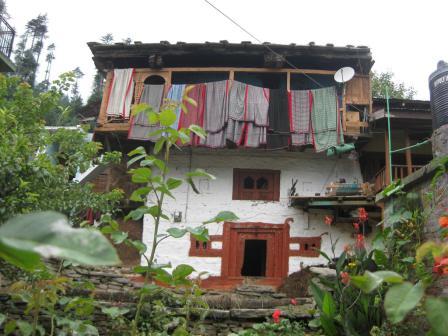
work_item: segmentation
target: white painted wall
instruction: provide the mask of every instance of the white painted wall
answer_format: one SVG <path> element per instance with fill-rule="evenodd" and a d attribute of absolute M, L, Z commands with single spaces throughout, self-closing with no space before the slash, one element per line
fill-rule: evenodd
<path fill-rule="evenodd" d="M 259 222 L 283 224 L 286 218 L 291 217 L 295 221 L 291 224 L 290 237 L 316 236 L 326 232 L 331 233 L 334 240 L 338 236 L 337 255 L 343 248 L 344 244 L 354 242 L 351 236 L 352 228 L 349 224 L 340 224 L 334 227 L 329 227 L 322 222 L 326 211 L 317 211 L 310 213 L 288 206 L 288 193 L 292 179 L 299 179 L 296 188 L 299 195 L 313 195 L 317 193 L 325 194 L 325 185 L 340 178 L 345 178 L 347 182 L 362 181 L 359 164 L 346 158 L 328 158 L 323 154 L 298 152 L 222 150 L 195 149 L 175 154 L 170 159 L 170 176 L 179 177 L 188 171 L 199 167 L 216 176 L 216 180 L 200 179 L 197 184 L 202 194 L 197 195 L 185 185 L 173 191 L 176 200 L 168 199 L 164 209 L 165 213 L 172 214 L 176 211 L 182 212 L 182 223 L 170 223 L 164 220 L 161 224 L 161 233 L 170 227 L 195 226 L 212 217 L 222 210 L 231 210 L 239 217 L 241 222 Z M 252 201 L 232 201 L 233 175 L 233 168 L 271 169 L 280 170 L 280 202 Z M 221 268 L 221 257 L 188 257 L 190 238 L 186 236 L 181 239 L 167 239 L 161 243 L 156 253 L 157 263 L 171 262 L 175 266 L 182 263 L 189 263 L 199 272 L 206 271 L 215 276 L 219 276 Z M 324 258 L 289 257 L 289 274 L 298 271 L 301 263 L 306 265 L 321 264 L 325 262 Z M 150 244 L 153 236 L 153 225 L 151 217 L 145 216 L 143 238 L 145 244 Z M 209 229 L 211 235 L 222 234 L 222 224 L 210 224 Z M 331 244 L 328 234 L 322 238 L 322 249 L 329 254 Z"/>

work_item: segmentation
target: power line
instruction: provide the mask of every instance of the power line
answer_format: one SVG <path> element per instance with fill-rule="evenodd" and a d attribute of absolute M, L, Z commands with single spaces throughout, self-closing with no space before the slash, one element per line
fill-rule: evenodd
<path fill-rule="evenodd" d="M 244 32 L 255 40 L 261 45 L 262 45 L 267 49 L 273 53 L 278 56 L 292 68 L 299 71 L 309 79 L 319 86 L 320 88 L 324 88 L 324 86 L 312 77 L 302 70 L 298 68 L 293 64 L 286 59 L 286 57 L 280 54 L 271 48 L 266 44 L 265 44 L 259 39 L 251 33 L 235 20 L 221 10 L 208 0 L 204 0 L 206 3 L 218 12 L 235 25 Z M 348 104 L 357 110 L 358 112 L 363 113 L 362 111 L 352 104 Z"/>

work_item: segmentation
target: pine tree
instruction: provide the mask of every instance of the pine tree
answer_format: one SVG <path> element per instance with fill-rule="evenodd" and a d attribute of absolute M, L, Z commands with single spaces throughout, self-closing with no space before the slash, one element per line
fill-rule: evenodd
<path fill-rule="evenodd" d="M 41 53 L 44 45 L 44 41 L 47 37 L 48 27 L 48 21 L 46 13 L 45 15 L 40 15 L 26 23 L 25 32 L 21 37 L 15 52 L 16 74 L 32 86 L 34 86 Z"/>

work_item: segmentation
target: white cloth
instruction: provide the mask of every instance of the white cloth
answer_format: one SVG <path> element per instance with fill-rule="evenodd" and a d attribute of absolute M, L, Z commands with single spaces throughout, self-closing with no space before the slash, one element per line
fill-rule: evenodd
<path fill-rule="evenodd" d="M 134 88 L 134 82 L 133 77 L 134 73 L 134 69 L 130 68 L 131 69 L 114 69 L 114 75 L 112 81 L 106 114 L 108 116 L 125 118 L 125 119 L 129 118 L 132 99 Z"/>

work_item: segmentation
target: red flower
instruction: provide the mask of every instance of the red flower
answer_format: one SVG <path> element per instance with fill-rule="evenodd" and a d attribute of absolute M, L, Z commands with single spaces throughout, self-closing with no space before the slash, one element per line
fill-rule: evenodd
<path fill-rule="evenodd" d="M 290 302 L 292 306 L 293 304 L 294 306 L 297 305 L 297 300 L 295 298 L 291 298 Z"/>
<path fill-rule="evenodd" d="M 345 272 L 341 272 L 340 274 L 341 280 L 342 283 L 346 285 L 350 282 L 350 277 L 349 273 Z"/>
<path fill-rule="evenodd" d="M 274 323 L 278 323 L 280 322 L 280 318 L 281 312 L 279 309 L 276 309 L 272 315 L 272 316 Z"/>
<path fill-rule="evenodd" d="M 358 211 L 358 217 L 360 221 L 364 223 L 365 222 L 368 220 L 368 214 L 364 208 L 359 208 Z"/>
<path fill-rule="evenodd" d="M 332 226 L 333 220 L 333 216 L 327 216 L 329 215 L 325 216 L 324 220 L 325 224 L 330 226 L 331 224 Z"/>
<path fill-rule="evenodd" d="M 447 257 L 441 258 L 443 257 L 435 257 L 434 260 L 433 272 L 440 275 L 447 275 L 448 273 L 448 259 Z"/>
<path fill-rule="evenodd" d="M 356 246 L 358 249 L 362 249 L 365 248 L 365 242 L 364 235 L 360 234 L 358 234 L 357 237 L 356 242 Z"/>
<path fill-rule="evenodd" d="M 439 226 L 442 228 L 448 228 L 448 216 L 441 216 L 439 219 Z"/>
<path fill-rule="evenodd" d="M 353 223 L 354 228 L 356 232 L 359 232 L 360 228 L 360 227 L 359 223 L 355 222 L 356 223 Z"/>

